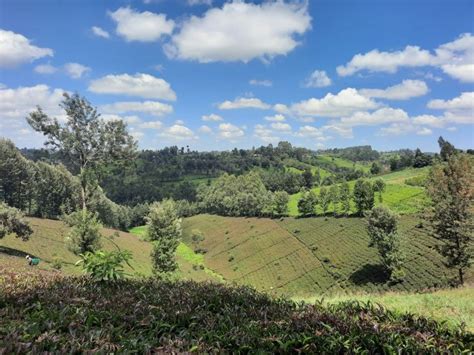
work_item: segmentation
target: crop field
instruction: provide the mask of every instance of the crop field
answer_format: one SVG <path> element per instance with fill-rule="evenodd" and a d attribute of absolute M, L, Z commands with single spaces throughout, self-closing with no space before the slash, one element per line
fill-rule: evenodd
<path fill-rule="evenodd" d="M 27 218 L 35 233 L 25 242 L 12 236 L 8 236 L 0 240 L 0 264 L 19 267 L 26 265 L 25 255 L 38 256 L 41 260 L 38 268 L 47 270 L 54 269 L 55 265 L 61 264 L 61 271 L 70 274 L 77 274 L 82 271 L 74 265 L 79 258 L 68 250 L 64 238 L 68 232 L 68 227 L 59 221 L 34 218 Z M 101 240 L 102 245 L 105 250 L 128 250 L 132 252 L 133 258 L 130 262 L 133 269 L 126 266 L 125 271 L 132 275 L 152 275 L 152 268 L 150 254 L 152 248 L 150 244 L 135 235 L 103 228 L 102 232 L 103 236 Z M 186 252 L 186 246 L 180 248 L 180 252 L 177 257 L 180 270 L 177 277 L 185 279 L 202 280 L 217 280 L 215 275 L 211 275 L 193 261 Z M 135 232 L 144 234 L 144 227 L 138 227 Z"/>
<path fill-rule="evenodd" d="M 412 214 L 420 211 L 427 204 L 428 200 L 423 187 L 417 186 L 413 186 L 405 184 L 405 180 L 415 177 L 426 176 L 428 170 L 424 169 L 408 169 L 380 176 L 386 183 L 386 188 L 384 193 L 382 193 L 382 203 L 387 206 L 392 210 L 400 214 Z M 298 201 L 301 197 L 301 193 L 297 193 L 290 196 L 288 207 L 289 216 L 299 216 L 297 205 Z M 350 181 L 349 184 L 352 193 L 356 181 Z M 356 212 L 355 206 L 351 200 L 351 213 Z M 378 193 L 376 193 L 375 200 L 375 205 L 380 204 L 378 197 Z M 319 195 L 320 187 L 316 187 L 312 189 Z M 333 207 L 331 204 L 328 212 L 333 212 Z M 336 211 L 340 213 L 340 206 L 337 206 Z M 322 211 L 318 206 L 317 213 L 322 213 Z M 378 178 L 374 176 L 371 180 Z"/>
<path fill-rule="evenodd" d="M 296 173 L 303 173 L 303 172 L 305 168 L 309 168 L 311 171 L 313 175 L 315 175 L 319 172 L 321 178 L 324 178 L 328 176 L 331 176 L 333 174 L 331 172 L 321 167 L 317 166 L 315 166 L 291 159 L 285 159 L 285 165 L 287 170 Z"/>
<path fill-rule="evenodd" d="M 320 162 L 323 163 L 330 163 L 334 164 L 339 167 L 348 168 L 359 170 L 361 170 L 366 173 L 370 171 L 370 165 L 369 163 L 361 162 L 354 162 L 343 158 L 330 156 L 331 155 L 318 155 L 315 159 Z"/>
<path fill-rule="evenodd" d="M 227 280 L 239 284 L 247 284 L 270 293 L 289 296 L 299 296 L 324 295 L 360 292 L 409 291 L 445 286 L 453 274 L 443 266 L 439 256 L 434 248 L 435 240 L 427 234 L 426 230 L 418 225 L 419 221 L 415 216 L 402 216 L 400 223 L 400 232 L 402 236 L 402 249 L 406 257 L 405 266 L 406 278 L 403 282 L 392 285 L 388 283 L 380 265 L 376 249 L 368 247 L 368 237 L 365 230 L 365 220 L 357 218 L 286 218 L 278 220 L 251 218 L 232 218 L 207 215 L 201 215 L 184 219 L 183 242 L 195 249 L 205 249 L 204 263 Z M 202 235 L 205 240 L 197 241 L 192 237 L 197 234 Z"/>

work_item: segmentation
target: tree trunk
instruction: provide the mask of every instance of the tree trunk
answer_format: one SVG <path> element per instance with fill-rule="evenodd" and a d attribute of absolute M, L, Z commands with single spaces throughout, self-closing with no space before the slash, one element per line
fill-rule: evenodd
<path fill-rule="evenodd" d="M 464 276 L 463 269 L 464 268 L 460 268 L 458 269 L 459 275 L 459 279 L 461 287 L 464 283 L 463 274 Z"/>

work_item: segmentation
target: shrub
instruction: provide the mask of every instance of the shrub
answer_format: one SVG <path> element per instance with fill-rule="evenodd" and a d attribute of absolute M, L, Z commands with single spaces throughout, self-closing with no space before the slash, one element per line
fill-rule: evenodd
<path fill-rule="evenodd" d="M 19 238 L 23 239 L 24 241 L 28 240 L 33 231 L 29 225 L 24 219 L 24 217 L 20 210 L 15 208 L 9 207 L 4 203 L 0 202 L 0 239 L 9 234 L 13 233 Z"/>
<path fill-rule="evenodd" d="M 123 262 L 130 266 L 129 261 L 132 257 L 131 251 L 115 251 L 111 252 L 101 251 L 94 252 L 96 253 L 88 252 L 80 255 L 81 259 L 75 265 L 82 265 L 83 270 L 95 281 L 99 282 L 106 281 L 116 281 L 124 278 L 126 274 L 123 269 Z"/>
<path fill-rule="evenodd" d="M 96 214 L 84 209 L 63 217 L 64 222 L 71 227 L 71 229 L 66 239 L 69 249 L 76 254 L 83 254 L 87 252 L 94 252 L 100 248 L 100 230 L 102 226 L 99 222 L 97 215 Z"/>

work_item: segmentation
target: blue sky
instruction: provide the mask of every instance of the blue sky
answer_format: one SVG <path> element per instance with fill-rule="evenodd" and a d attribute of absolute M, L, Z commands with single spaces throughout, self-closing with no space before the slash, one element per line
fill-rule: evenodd
<path fill-rule="evenodd" d="M 353 0 L 295 1 L 144 0 L 128 1 L 52 1 L 0 0 L 0 135 L 10 138 L 19 146 L 41 146 L 43 139 L 28 128 L 24 118 L 37 104 L 61 120 L 65 118 L 58 106 L 63 91 L 78 92 L 97 106 L 105 119 L 124 119 L 143 148 L 159 148 L 169 145 L 189 145 L 192 149 L 217 150 L 265 145 L 283 140 L 313 149 L 370 144 L 378 150 L 419 147 L 429 151 L 437 150 L 436 139 L 441 135 L 461 148 L 472 148 L 474 135 L 474 3 L 470 1 L 357 1 Z"/>

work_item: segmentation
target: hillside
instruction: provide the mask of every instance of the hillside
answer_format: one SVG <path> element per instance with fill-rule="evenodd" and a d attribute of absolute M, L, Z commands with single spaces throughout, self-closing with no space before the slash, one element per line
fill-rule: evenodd
<path fill-rule="evenodd" d="M 80 269 L 73 264 L 80 258 L 68 250 L 64 238 L 67 234 L 69 228 L 60 221 L 34 218 L 27 218 L 35 232 L 26 243 L 10 235 L 0 240 L 0 265 L 8 265 L 18 267 L 26 265 L 25 255 L 38 256 L 42 260 L 38 268 L 46 270 L 53 270 L 59 263 L 63 272 L 70 274 L 80 274 Z M 133 269 L 126 266 L 126 272 L 135 276 L 152 275 L 152 268 L 150 254 L 152 248 L 150 244 L 135 235 L 104 228 L 102 231 L 103 237 L 100 242 L 105 250 L 114 250 L 119 249 L 132 251 L 133 257 L 130 263 Z M 206 272 L 194 258 L 195 254 L 192 250 L 182 245 L 177 256 L 178 263 L 180 269 L 176 276 L 182 279 L 192 279 L 197 281 L 208 280 L 218 280 L 218 278 Z"/>
<path fill-rule="evenodd" d="M 400 214 L 412 214 L 420 211 L 427 202 L 427 198 L 424 192 L 424 187 L 408 185 L 406 181 L 413 178 L 426 176 L 428 172 L 428 168 L 422 168 L 420 169 L 407 169 L 378 176 L 371 178 L 372 181 L 378 178 L 382 178 L 386 183 L 386 190 L 382 194 L 383 204 L 387 206 L 392 210 Z M 298 201 L 301 197 L 301 193 L 297 193 L 290 196 L 290 200 L 288 206 L 290 216 L 299 216 L 297 205 Z M 356 181 L 350 181 L 349 184 L 352 192 Z M 351 201 L 351 213 L 356 211 L 353 201 Z M 319 195 L 320 187 L 316 187 L 312 189 Z M 375 205 L 379 205 L 378 194 L 376 194 Z M 322 210 L 318 207 L 317 213 L 322 213 Z M 332 205 L 329 210 L 330 212 L 334 211 Z M 339 211 L 339 207 L 335 210 Z"/>

